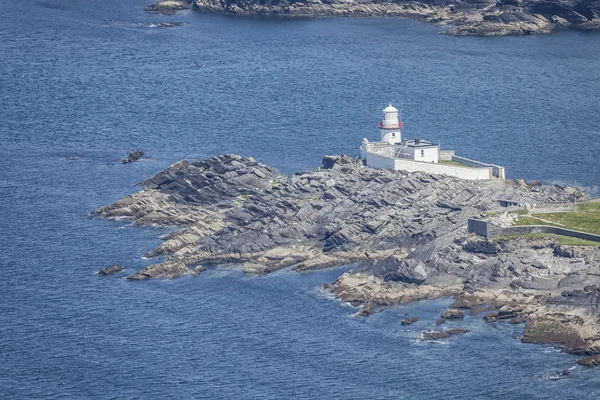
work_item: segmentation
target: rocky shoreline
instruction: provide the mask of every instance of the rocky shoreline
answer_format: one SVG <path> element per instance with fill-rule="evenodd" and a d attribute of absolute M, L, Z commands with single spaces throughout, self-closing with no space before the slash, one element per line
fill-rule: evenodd
<path fill-rule="evenodd" d="M 372 169 L 347 156 L 326 156 L 320 168 L 287 176 L 249 157 L 224 155 L 196 162 L 180 161 L 142 183 L 144 189 L 94 212 L 106 218 L 131 220 L 135 225 L 178 226 L 182 227 L 146 256 L 165 256 L 166 260 L 130 275 L 127 279 L 174 278 L 185 275 L 199 275 L 205 263 L 238 263 L 246 273 L 264 274 L 290 267 L 298 272 L 357 263 L 355 268 L 324 287 L 341 300 L 363 306 L 359 314 L 365 316 L 382 307 L 418 300 L 451 296 L 456 299 L 449 312 L 443 314 L 440 323 L 449 318 L 461 318 L 464 309 L 473 314 L 484 313 L 483 318 L 489 322 L 506 320 L 512 323 L 525 323 L 523 342 L 559 344 L 571 352 L 585 356 L 600 354 L 600 327 L 598 315 L 600 292 L 600 247 L 560 245 L 550 238 L 486 240 L 466 232 L 466 219 L 500 208 L 498 200 L 509 198 L 519 202 L 549 206 L 586 199 L 586 195 L 577 189 L 559 186 L 529 185 L 523 181 L 467 181 L 445 176 Z M 423 333 L 431 340 L 439 334 Z"/>
<path fill-rule="evenodd" d="M 314 16 L 387 16 L 407 17 L 438 24 L 454 26 L 445 34 L 461 36 L 473 35 L 484 36 L 521 35 L 547 33 L 566 28 L 570 29 L 593 30 L 600 28 L 600 2 L 595 0 L 471 0 L 407 1 L 403 0 L 389 1 L 365 0 L 360 1 L 338 0 L 312 0 L 308 1 L 294 0 L 193 0 L 195 7 L 202 11 L 232 14 L 269 15 Z"/>

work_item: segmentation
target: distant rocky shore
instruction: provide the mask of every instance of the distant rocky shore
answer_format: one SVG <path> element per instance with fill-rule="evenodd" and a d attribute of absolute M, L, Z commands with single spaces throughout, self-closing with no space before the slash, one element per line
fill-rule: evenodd
<path fill-rule="evenodd" d="M 132 220 L 135 225 L 181 226 L 181 230 L 171 234 L 161 245 L 145 256 L 166 256 L 165 261 L 134 273 L 128 279 L 170 278 L 200 274 L 205 263 L 239 263 L 247 273 L 264 274 L 290 267 L 298 272 L 357 262 L 356 268 L 323 287 L 341 300 L 363 306 L 360 315 L 367 315 L 381 307 L 417 300 L 453 296 L 456 301 L 441 320 L 462 317 L 462 310 L 481 315 L 489 322 L 505 320 L 526 325 L 522 339 L 526 342 L 559 344 L 577 354 L 594 357 L 581 362 L 594 366 L 600 356 L 600 330 L 598 307 L 600 300 L 600 247 L 562 245 L 549 238 L 518 238 L 490 241 L 467 233 L 466 219 L 500 208 L 498 199 L 511 199 L 518 202 L 550 206 L 555 204 L 585 200 L 586 195 L 575 188 L 530 184 L 523 181 L 468 181 L 445 176 L 372 169 L 347 156 L 325 156 L 322 166 L 312 171 L 285 176 L 249 157 L 224 155 L 196 162 L 180 161 L 142 183 L 144 189 L 94 212 L 102 217 Z M 444 333 L 423 333 L 426 341 L 465 331 L 439 331 Z"/>
<path fill-rule="evenodd" d="M 471 35 L 480 36 L 526 35 L 531 34 L 548 33 L 565 28 L 585 30 L 593 30 L 600 29 L 600 0 L 440 0 L 432 1 L 392 0 L 388 1 L 372 0 L 308 0 L 162 0 L 147 7 L 145 11 L 169 14 L 188 9 L 193 5 L 198 9 L 204 11 L 231 14 L 309 16 L 392 16 L 413 18 L 428 22 L 452 26 L 445 33 L 450 35 L 463 36 Z"/>
<path fill-rule="evenodd" d="M 146 7 L 145 10 L 150 13 L 158 13 L 168 15 L 174 14 L 179 11 L 188 10 L 192 8 L 192 0 L 161 0 L 157 2 Z"/>
<path fill-rule="evenodd" d="M 499 36 L 504 35 L 522 35 L 551 32 L 563 28 L 570 28 L 587 30 L 600 28 L 600 1 L 596 0 L 445 0 L 428 1 L 394 0 L 389 1 L 367 0 L 356 1 L 350 0 L 259 0 L 192 0 L 196 7 L 201 10 L 234 14 L 256 14 L 348 16 L 394 16 L 415 18 L 424 21 L 454 26 L 444 33 L 455 35 Z"/>

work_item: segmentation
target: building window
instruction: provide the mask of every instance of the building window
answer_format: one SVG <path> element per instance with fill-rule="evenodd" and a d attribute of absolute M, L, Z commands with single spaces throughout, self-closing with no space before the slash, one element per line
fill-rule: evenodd
<path fill-rule="evenodd" d="M 424 155 L 424 150 L 421 150 L 421 157 L 424 157 L 425 153 Z"/>
<path fill-rule="evenodd" d="M 395 137 L 395 133 L 392 133 L 392 137 Z"/>

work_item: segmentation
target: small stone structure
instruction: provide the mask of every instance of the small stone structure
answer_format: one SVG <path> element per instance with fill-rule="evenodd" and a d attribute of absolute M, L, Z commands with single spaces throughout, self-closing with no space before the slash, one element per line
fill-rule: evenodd
<path fill-rule="evenodd" d="M 502 228 L 493 224 L 488 221 L 481 220 L 473 218 L 468 218 L 468 232 L 482 236 L 489 240 L 499 236 L 515 235 L 537 233 L 542 233 L 559 235 L 573 237 L 580 239 L 598 242 L 600 247 L 600 235 L 599 235 L 552 226 L 546 225 L 532 225 L 514 226 Z"/>
<path fill-rule="evenodd" d="M 441 150 L 439 145 L 422 139 L 402 139 L 401 130 L 403 125 L 398 116 L 398 110 L 391 105 L 383 110 L 384 118 L 379 124 L 380 132 L 380 142 L 370 142 L 364 138 L 360 151 L 362 160 L 370 167 L 385 169 L 402 170 L 410 172 L 419 171 L 436 174 L 444 174 L 461 178 L 473 180 L 505 179 L 504 167 L 456 156 L 454 150 Z M 443 163 L 453 161 L 459 164 Z"/>

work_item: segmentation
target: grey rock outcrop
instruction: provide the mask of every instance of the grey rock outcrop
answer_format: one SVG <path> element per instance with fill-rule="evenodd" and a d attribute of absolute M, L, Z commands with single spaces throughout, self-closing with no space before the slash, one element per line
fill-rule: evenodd
<path fill-rule="evenodd" d="M 145 280 L 154 278 L 171 279 L 178 278 L 187 275 L 198 275 L 203 270 L 199 269 L 190 269 L 183 263 L 175 261 L 169 261 L 159 264 L 155 264 L 145 268 L 127 277 L 128 280 Z"/>
<path fill-rule="evenodd" d="M 534 191 L 529 188 L 497 181 L 473 182 L 445 176 L 372 169 L 347 156 L 325 157 L 323 167 L 293 175 L 281 175 L 274 169 L 247 157 L 225 155 L 196 162 L 180 161 L 141 183 L 145 189 L 94 212 L 108 218 L 129 219 L 138 225 L 178 225 L 184 228 L 171 234 L 164 243 L 149 253 L 148 257 L 165 255 L 171 268 L 177 268 L 176 276 L 186 270 L 180 266 L 228 262 L 243 263 L 245 271 L 262 274 L 292 266 L 299 272 L 363 261 L 357 270 L 368 269 L 373 275 L 406 283 L 440 285 L 459 285 L 467 278 L 448 269 L 440 269 L 430 260 L 453 256 L 456 249 L 461 250 L 454 237 L 465 234 L 465 221 L 473 214 L 499 207 L 496 199 L 509 196 L 540 204 L 552 199 L 559 201 L 573 200 L 582 196 L 579 191 L 566 193 L 563 187 L 543 186 Z M 467 263 L 472 256 L 465 250 L 458 253 Z M 482 269 L 477 273 L 490 275 L 489 269 Z M 459 206 L 452 209 L 444 205 L 450 202 Z"/>
<path fill-rule="evenodd" d="M 559 186 L 536 185 L 499 181 L 468 181 L 441 175 L 372 169 L 347 156 L 326 156 L 322 168 L 287 176 L 249 157 L 223 155 L 194 162 L 180 161 L 141 183 L 144 189 L 94 212 L 106 218 L 127 219 L 138 225 L 179 226 L 164 242 L 146 256 L 164 256 L 166 260 L 130 275 L 128 279 L 172 278 L 198 274 L 202 270 L 189 267 L 205 263 L 238 263 L 246 273 L 267 274 L 289 266 L 300 272 L 357 262 L 355 269 L 342 275 L 325 289 L 344 301 L 363 306 L 356 316 L 366 316 L 383 306 L 454 295 L 453 308 L 470 309 L 473 314 L 489 310 L 485 317 L 489 322 L 500 321 L 525 322 L 524 342 L 559 343 L 584 355 L 600 351 L 600 325 L 598 318 L 600 275 L 600 248 L 558 245 L 552 238 L 487 240 L 466 233 L 466 219 L 499 208 L 497 199 L 511 198 L 521 203 L 551 205 L 585 199 L 585 195 L 576 189 Z"/>

